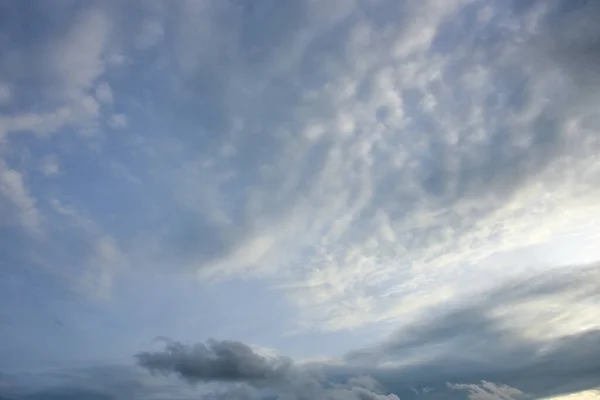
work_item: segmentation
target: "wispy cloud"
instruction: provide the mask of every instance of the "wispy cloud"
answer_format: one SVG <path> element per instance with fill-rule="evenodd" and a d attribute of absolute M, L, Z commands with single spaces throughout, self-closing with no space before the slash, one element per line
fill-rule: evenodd
<path fill-rule="evenodd" d="M 206 135 L 208 151 L 199 156 L 183 151 L 191 166 L 173 187 L 186 205 L 195 208 L 219 239 L 216 251 L 174 261 L 187 268 L 198 269 L 201 278 L 243 274 L 275 276 L 306 315 L 305 327 L 337 330 L 391 318 L 390 308 L 400 309 L 398 297 L 415 295 L 414 286 L 429 291 L 439 283 L 425 288 L 419 282 L 444 282 L 451 293 L 458 283 L 450 278 L 459 273 L 477 273 L 477 266 L 492 254 L 538 243 L 588 217 L 596 205 L 594 130 L 583 128 L 592 110 L 583 103 L 571 103 L 587 89 L 577 83 L 576 65 L 547 62 L 582 38 L 565 38 L 559 24 L 583 23 L 598 10 L 592 5 L 561 15 L 562 5 L 538 3 L 527 9 L 508 4 L 491 8 L 483 3 L 447 2 L 397 3 L 382 2 L 358 6 L 349 3 L 337 11 L 329 10 L 326 24 L 318 17 L 328 6 L 305 3 L 292 15 L 287 8 L 273 10 L 284 23 L 277 40 L 254 56 L 249 47 L 242 47 L 241 23 L 226 27 L 206 24 L 207 37 L 219 37 L 220 46 L 198 46 L 203 54 L 186 53 L 175 63 L 181 70 L 182 94 L 201 88 L 211 93 L 211 104 L 191 102 L 207 114 L 195 121 L 200 132 L 228 132 L 224 139 Z M 202 5 L 225 20 L 253 22 L 252 15 L 261 15 L 260 7 L 251 11 L 231 6 L 210 6 Z M 180 135 L 174 139 L 185 147 L 196 136 Z M 308 21 L 303 29 L 295 29 L 300 14 Z M 572 62 L 594 64 L 585 54 Z M 182 24 L 180 41 L 192 37 Z M 391 15 L 411 15 L 405 20 L 389 19 Z M 554 43 L 557 49 L 547 50 L 543 43 Z M 382 299 L 374 293 L 395 293 Z M 186 11 L 185 21 L 197 14 Z"/>
<path fill-rule="evenodd" d="M 102 128 L 143 130 L 136 138 L 104 139 L 136 151 L 136 163 L 153 176 L 143 189 L 148 193 L 173 193 L 162 201 L 170 206 L 145 213 L 152 230 L 133 230 L 132 248 L 126 249 L 140 265 L 169 264 L 169 270 L 197 271 L 200 277 L 268 276 L 301 311 L 303 329 L 339 330 L 397 318 L 443 302 L 458 292 L 457 274 L 481 275 L 478 266 L 493 254 L 539 243 L 585 220 L 595 211 L 597 171 L 593 102 L 587 101 L 597 94 L 588 84 L 596 79 L 592 47 L 598 33 L 589 21 L 598 11 L 592 3 L 564 12 L 562 3 L 536 3 L 529 7 L 462 1 L 389 2 L 361 3 L 342 1 L 335 7 L 313 1 L 274 6 L 207 2 L 177 4 L 169 18 L 164 8 L 142 7 L 131 26 L 121 26 L 111 7 L 92 8 L 77 13 L 64 35 L 52 41 L 43 56 L 27 55 L 50 63 L 52 97 L 61 101 L 41 112 L 21 112 L 3 117 L 3 131 L 53 132 L 73 125 L 91 133 Z M 111 59 L 129 47 L 152 50 L 153 63 L 138 67 L 135 50 L 126 56 L 133 64 L 119 63 L 122 76 L 137 76 L 126 85 L 111 82 Z M 149 121 L 146 128 L 118 109 L 120 98 L 129 99 L 129 110 Z M 585 36 L 564 33 L 576 22 L 588 26 Z M 128 169 L 133 160 L 122 157 L 109 163 Z M 423 307 L 407 307 L 407 298 L 418 298 Z M 136 33 L 130 37 L 118 36 L 126 28 Z"/>
<path fill-rule="evenodd" d="M 8 167 L 4 161 L 0 158 L 0 198 L 0 208 L 3 222 L 2 225 L 9 224 L 14 224 L 33 233 L 40 233 L 41 223 L 41 215 L 36 205 L 36 201 L 31 195 L 24 181 L 23 174 Z"/>
<path fill-rule="evenodd" d="M 599 332 L 596 321 L 598 305 L 599 267 L 594 265 L 574 270 L 567 268 L 533 276 L 504 284 L 441 315 L 434 315 L 410 327 L 401 329 L 386 342 L 372 348 L 349 353 L 346 359 L 359 365 L 390 365 L 391 370 L 381 370 L 381 375 L 373 375 L 381 381 L 400 386 L 434 387 L 444 382 L 477 382 L 481 380 L 504 383 L 537 397 L 592 389 L 597 385 L 596 366 Z"/>
<path fill-rule="evenodd" d="M 574 265 L 568 272 L 553 271 L 556 263 L 598 259 L 600 173 L 598 132 L 600 3 L 591 1 L 361 0 L 248 2 L 209 0 L 176 2 L 104 2 L 25 5 L 15 1 L 0 5 L 0 311 L 22 323 L 27 309 L 29 298 L 37 296 L 81 324 L 64 324 L 61 345 L 47 350 L 36 323 L 26 322 L 0 334 L 0 359 L 15 360 L 22 352 L 63 354 L 71 361 L 106 344 L 106 359 L 145 342 L 159 323 L 184 341 L 197 334 L 197 346 L 171 342 L 160 351 L 138 353 L 141 366 L 180 376 L 219 397 L 260 398 L 393 398 L 397 396 L 500 398 L 506 400 L 521 396 L 551 396 L 593 388 L 598 331 L 598 268 Z M 388 340 L 351 352 L 334 363 L 305 363 L 265 353 L 243 343 L 262 342 L 288 354 L 330 357 L 391 329 L 398 329 Z M 92 385 L 81 388 L 101 399 L 124 396 Z M 241 315 L 255 310 L 265 318 L 248 324 Z M 329 354 L 313 354 L 313 339 Z M 236 340 L 206 342 L 207 337 L 228 337 Z M 191 394 L 177 382 L 181 399 Z"/>

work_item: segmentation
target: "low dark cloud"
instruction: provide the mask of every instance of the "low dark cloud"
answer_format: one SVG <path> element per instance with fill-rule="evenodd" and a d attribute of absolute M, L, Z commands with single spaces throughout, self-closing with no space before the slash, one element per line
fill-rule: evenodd
<path fill-rule="evenodd" d="M 247 345 L 236 341 L 220 341 L 212 340 L 205 344 L 201 343 L 190 346 L 175 342 L 167 342 L 164 351 L 137 353 L 136 358 L 140 366 L 152 372 L 158 371 L 167 374 L 174 374 L 191 383 L 215 381 L 237 385 L 213 393 L 208 397 L 217 399 L 248 398 L 314 400 L 336 399 L 361 400 L 398 400 L 395 395 L 382 393 L 382 387 L 371 378 L 365 376 L 353 377 L 345 381 L 333 382 L 328 380 L 321 366 L 302 367 L 294 364 L 289 358 L 263 356 Z"/>
<path fill-rule="evenodd" d="M 168 342 L 163 351 L 137 353 L 136 358 L 139 365 L 151 371 L 156 371 L 166 373 L 173 373 L 190 382 L 207 381 L 240 381 L 244 382 L 277 381 L 282 379 L 290 368 L 291 360 L 282 357 L 270 358 L 259 355 L 248 345 L 234 341 L 221 341 L 211 340 L 207 344 L 201 343 L 190 346 L 175 342 Z"/>

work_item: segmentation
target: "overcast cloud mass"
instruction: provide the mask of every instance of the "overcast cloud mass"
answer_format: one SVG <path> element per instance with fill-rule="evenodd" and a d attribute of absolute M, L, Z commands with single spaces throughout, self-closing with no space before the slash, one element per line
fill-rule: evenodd
<path fill-rule="evenodd" d="M 600 2 L 592 0 L 243 0 L 136 1 L 7 0 L 0 3 L 0 399 L 165 399 L 338 400 L 455 399 L 492 400 L 600 398 L 600 114 Z"/>

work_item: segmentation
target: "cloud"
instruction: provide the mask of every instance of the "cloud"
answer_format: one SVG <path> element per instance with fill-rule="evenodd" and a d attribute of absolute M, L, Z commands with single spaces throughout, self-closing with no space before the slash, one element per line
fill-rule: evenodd
<path fill-rule="evenodd" d="M 69 31 L 65 39 L 57 43 L 52 55 L 53 61 L 52 66 L 55 70 L 58 79 L 62 80 L 65 96 L 78 99 L 93 86 L 94 81 L 104 72 L 104 57 L 111 29 L 109 17 L 102 10 L 88 9 L 81 13 Z"/>
<path fill-rule="evenodd" d="M 599 307 L 600 265 L 585 265 L 533 274 L 501 284 L 445 311 L 398 330 L 387 340 L 369 348 L 349 352 L 342 360 L 301 364 L 286 358 L 262 356 L 248 346 L 238 342 L 218 341 L 190 346 L 169 342 L 164 351 L 141 353 L 136 356 L 139 365 L 150 370 L 175 374 L 188 382 L 213 381 L 245 383 L 263 391 L 270 389 L 280 393 L 291 393 L 298 398 L 335 398 L 375 396 L 391 392 L 402 398 L 422 398 L 426 399 L 451 398 L 488 399 L 508 400 L 546 397 L 582 392 L 596 388 L 600 343 Z"/>
<path fill-rule="evenodd" d="M 2 133 L 19 132 L 34 132 L 40 134 L 52 133 L 66 126 L 73 124 L 77 125 L 88 124 L 99 115 L 99 105 L 90 93 L 95 81 L 105 70 L 104 58 L 110 33 L 110 21 L 102 11 L 94 9 L 88 9 L 80 13 L 64 37 L 51 37 L 43 52 L 24 52 L 18 67 L 31 72 L 27 79 L 38 81 L 40 102 L 43 106 L 42 110 L 30 111 L 18 111 L 0 117 L 0 126 Z M 32 70 L 27 63 L 47 65 L 47 70 Z M 17 73 L 9 70 L 9 76 Z M 16 85 L 15 92 L 17 92 L 20 88 Z"/>
<path fill-rule="evenodd" d="M 191 383 L 216 381 L 221 382 L 235 382 L 251 386 L 254 390 L 248 388 L 242 392 L 248 398 L 269 398 L 275 394 L 277 398 L 296 399 L 318 399 L 397 400 L 397 396 L 380 394 L 381 389 L 373 379 L 365 376 L 350 379 L 346 384 L 333 384 L 321 381 L 317 371 L 305 370 L 292 364 L 290 359 L 282 357 L 269 357 L 259 354 L 249 346 L 239 342 L 213 340 L 206 344 L 200 343 L 193 346 L 187 346 L 174 342 L 168 342 L 165 351 L 138 353 L 136 358 L 139 365 L 153 372 L 172 373 Z M 234 394 L 239 392 L 240 386 L 215 392 L 214 398 L 235 398 Z"/>
<path fill-rule="evenodd" d="M 143 24 L 141 29 L 135 40 L 135 45 L 138 49 L 142 50 L 146 50 L 151 48 L 159 44 L 162 40 L 164 36 L 164 31 L 162 25 L 159 21 L 145 21 Z"/>
<path fill-rule="evenodd" d="M 111 128 L 116 129 L 122 129 L 127 127 L 128 123 L 127 116 L 123 114 L 112 114 L 108 120 L 108 124 Z"/>
<path fill-rule="evenodd" d="M 274 284 L 301 313 L 296 328 L 335 331 L 400 319 L 407 321 L 464 293 L 460 275 L 481 283 L 508 272 L 487 262 L 492 256 L 541 243 L 597 215 L 598 176 L 595 105 L 595 55 L 597 5 L 587 2 L 565 11 L 565 2 L 533 2 L 530 7 L 520 7 L 514 2 L 496 4 L 474 1 L 392 1 L 362 2 L 339 0 L 333 5 L 313 1 L 273 4 L 246 5 L 235 2 L 182 2 L 170 9 L 139 6 L 135 15 L 120 7 L 85 7 L 69 13 L 62 33 L 29 40 L 45 51 L 22 50 L 19 65 L 48 65 L 48 71 L 28 71 L 27 78 L 39 80 L 41 106 L 28 107 L 0 116 L 0 131 L 13 142 L 14 133 L 31 131 L 43 135 L 64 130 L 102 132 L 111 139 L 96 138 L 93 146 L 109 148 L 114 159 L 107 162 L 144 182 L 135 206 L 114 218 L 128 220 L 125 253 L 145 269 L 194 272 L 203 280 L 257 275 Z M 20 75 L 6 67 L 13 101 L 29 104 Z M 105 178 L 104 184 L 126 204 L 134 195 L 118 182 Z M 113 138 L 110 131 L 126 128 L 135 119 L 137 131 L 129 137 Z M 585 25 L 585 33 L 577 34 L 564 27 Z M 116 98 L 123 102 L 125 109 L 112 109 Z M 114 225 L 105 234 L 119 237 Z M 106 155 L 100 151 L 89 159 L 99 160 Z"/>
<path fill-rule="evenodd" d="M 136 356 L 139 365 L 152 371 L 174 373 L 191 382 L 200 381 L 277 381 L 282 379 L 289 367 L 289 361 L 285 359 L 268 359 L 255 353 L 250 347 L 240 342 L 226 341 L 211 341 L 206 345 L 201 343 L 190 347 L 174 342 L 168 343 L 165 351 L 150 353 L 151 352 L 141 353 Z"/>
<path fill-rule="evenodd" d="M 0 105 L 3 105 L 9 103 L 12 97 L 12 90 L 9 84 L 2 82 L 0 82 Z"/>
<path fill-rule="evenodd" d="M 99 97 L 96 101 L 93 89 L 98 78 L 105 73 L 113 28 L 110 18 L 102 8 L 87 7 L 76 13 L 64 5 L 47 11 L 51 20 L 57 12 L 73 16 L 63 32 L 51 31 L 41 38 L 35 33 L 23 40 L 20 31 L 7 26 L 5 32 L 16 43 L 25 43 L 23 47 L 15 49 L 0 60 L 0 65 L 7 80 L 3 87 L 10 84 L 10 96 L 19 107 L 14 107 L 0 116 L 0 134 L 33 132 L 39 134 L 53 133 L 67 127 L 74 127 L 89 130 L 101 113 L 99 102 L 112 102 L 112 94 L 106 82 L 100 83 L 95 94 Z M 19 6 L 6 8 L 7 13 L 18 13 Z M 32 106 L 34 96 L 36 105 Z"/>
<path fill-rule="evenodd" d="M 54 155 L 47 155 L 41 160 L 40 165 L 41 172 L 46 176 L 49 177 L 58 175 L 61 171 L 60 164 L 58 158 Z"/>
<path fill-rule="evenodd" d="M 110 87 L 111 86 L 104 82 L 99 84 L 98 84 L 95 91 L 96 99 L 101 103 L 112 104 L 113 102 L 113 96 L 112 91 Z"/>
<path fill-rule="evenodd" d="M 33 400 L 44 399 L 69 400 L 74 399 L 123 400 L 128 398 L 185 400 L 198 398 L 198 393 L 190 388 L 159 376 L 149 377 L 132 367 L 115 365 L 87 366 L 71 369 L 56 369 L 52 373 L 40 372 L 29 372 L 26 382 L 13 374 L 7 374 L 7 379 L 11 384 L 5 392 L 1 394 L 12 400 Z"/>
<path fill-rule="evenodd" d="M 495 256 L 542 243 L 598 216 L 600 165 L 598 161 L 598 4 L 594 2 L 535 2 L 427 1 L 308 1 L 247 3 L 231 1 L 182 2 L 148 16 L 144 11 L 133 17 L 126 6 L 80 7 L 47 13 L 50 22 L 23 38 L 7 28 L 4 44 L 17 43 L 23 48 L 1 51 L 0 134 L 3 161 L 0 165 L 0 211 L 8 229 L 47 229 L 46 241 L 8 250 L 34 255 L 93 298 L 109 299 L 117 272 L 131 266 L 132 274 L 140 278 L 150 271 L 195 273 L 201 279 L 263 278 L 262 283 L 276 287 L 300 312 L 291 329 L 334 331 L 393 321 L 405 328 L 390 342 L 360 354 L 361 373 L 391 383 L 380 363 L 391 363 L 394 374 L 404 368 L 398 382 L 436 388 L 448 381 L 468 385 L 481 381 L 505 383 L 529 393 L 566 391 L 568 377 L 574 387 L 589 387 L 595 364 L 581 353 L 582 343 L 597 345 L 596 276 L 581 278 L 565 275 L 502 288 L 468 306 L 444 314 L 448 307 L 470 301 L 472 292 L 524 270 L 525 261 L 515 257 L 511 263 L 489 262 Z M 268 375 L 273 361 L 240 344 L 217 342 L 195 346 L 174 345 L 161 352 L 143 354 L 165 370 L 184 375 L 179 366 L 201 368 L 197 381 L 209 380 L 218 363 L 245 383 L 248 371 L 238 368 L 243 360 Z M 293 362 L 278 388 L 300 397 L 302 384 L 315 388 L 315 396 L 366 396 L 375 390 L 353 383 L 330 384 L 301 372 Z M 52 134 L 72 131 L 99 132 L 95 138 Z M 19 10 L 7 5 L 7 20 L 22 21 Z M 113 134 L 132 122 L 136 124 L 130 135 Z M 27 151 L 35 161 L 32 169 L 25 159 Z M 490 387 L 480 387 L 479 395 L 490 395 Z M 418 360 L 421 370 L 405 365 Z M 464 376 L 451 368 L 460 363 Z M 549 267 L 537 264 L 531 273 Z M 422 320 L 431 312 L 437 320 Z"/>
<path fill-rule="evenodd" d="M 169 138 L 144 143 L 165 165 L 157 174 L 182 214 L 162 223 L 164 216 L 155 216 L 156 234 L 139 247 L 153 249 L 140 263 L 164 265 L 198 273 L 201 279 L 261 276 L 273 282 L 301 312 L 300 329 L 339 330 L 401 318 L 408 320 L 463 293 L 460 275 L 482 283 L 508 272 L 485 262 L 495 255 L 542 243 L 588 220 L 596 212 L 598 172 L 593 103 L 573 101 L 595 90 L 578 82 L 579 69 L 594 71 L 594 61 L 583 44 L 595 33 L 592 18 L 598 6 L 587 2 L 564 14 L 564 2 L 539 2 L 523 8 L 512 2 L 495 5 L 466 1 L 380 2 L 362 3 L 341 0 L 336 8 L 317 2 L 245 6 L 235 3 L 181 3 L 177 27 L 164 21 L 165 42 L 174 46 L 163 50 L 163 71 L 172 72 L 174 112 L 160 124 L 195 128 L 170 130 Z M 575 22 L 589 26 L 590 35 L 561 39 Z M 575 67 L 561 54 L 569 48 L 583 49 Z"/>
<path fill-rule="evenodd" d="M 12 398 L 68 398 L 76 393 L 81 396 L 88 393 L 110 399 L 153 396 L 157 398 L 191 399 L 199 397 L 213 399 L 343 400 L 456 399 L 517 400 L 535 398 L 581 398 L 594 395 L 598 384 L 600 331 L 594 328 L 550 338 L 527 338 L 522 336 L 522 327 L 507 326 L 514 316 L 495 311 L 537 301 L 544 303 L 553 298 L 569 298 L 571 303 L 558 310 L 559 316 L 578 312 L 569 308 L 579 302 L 592 302 L 591 307 L 598 311 L 600 276 L 600 267 L 593 265 L 558 270 L 505 283 L 439 315 L 435 315 L 408 329 L 401 329 L 388 339 L 369 348 L 351 352 L 343 359 L 315 362 L 298 362 L 269 350 L 230 340 L 213 340 L 192 345 L 166 340 L 162 349 L 137 353 L 134 358 L 141 369 L 114 366 L 83 368 L 67 371 L 57 371 L 41 380 L 42 386 L 35 385 L 35 376 L 27 376 L 30 382 L 29 397 L 25 396 L 11 374 L 2 377 L 10 384 Z M 539 308 L 534 313 L 521 315 L 533 326 L 547 319 Z"/>
<path fill-rule="evenodd" d="M 0 215 L 2 215 L 2 225 L 15 223 L 22 228 L 32 233 L 41 233 L 41 229 L 42 217 L 36 205 L 36 200 L 31 195 L 25 183 L 23 175 L 11 168 L 0 158 Z"/>
<path fill-rule="evenodd" d="M 90 251 L 85 260 L 85 268 L 82 274 L 77 281 L 78 288 L 84 295 L 101 300 L 107 300 L 111 298 L 114 279 L 118 274 L 129 267 L 129 261 L 126 255 L 124 255 L 113 237 L 106 235 L 97 235 L 88 238 Z"/>
<path fill-rule="evenodd" d="M 588 390 L 590 391 L 585 391 L 562 396 L 558 396 L 550 398 L 551 399 L 562 400 L 592 400 L 597 399 L 600 395 L 600 391 L 598 390 Z"/>
<path fill-rule="evenodd" d="M 58 225 L 62 228 L 66 225 L 70 228 L 68 234 L 63 233 L 62 239 L 69 245 L 84 249 L 82 253 L 75 252 L 70 256 L 75 256 L 79 265 L 84 267 L 75 271 L 63 268 L 55 272 L 61 275 L 67 274 L 76 291 L 89 298 L 106 301 L 111 298 L 113 285 L 115 277 L 130 267 L 128 256 L 124 253 L 114 237 L 105 233 L 97 223 L 84 213 L 69 205 L 63 203 L 57 199 L 53 199 L 51 205 L 53 209 L 62 219 Z M 63 246 L 54 244 L 57 250 L 63 250 Z"/>
<path fill-rule="evenodd" d="M 593 389 L 597 384 L 598 356 L 600 328 L 597 322 L 600 280 L 600 266 L 591 266 L 561 269 L 506 283 L 440 315 L 434 315 L 392 335 L 389 340 L 375 347 L 349 353 L 347 358 L 350 363 L 360 366 L 372 365 L 376 371 L 365 369 L 375 378 L 391 389 L 405 387 L 439 387 L 445 382 L 501 382 L 538 398 Z M 474 390 L 483 397 L 489 389 Z M 466 390 L 470 386 L 459 386 Z"/>

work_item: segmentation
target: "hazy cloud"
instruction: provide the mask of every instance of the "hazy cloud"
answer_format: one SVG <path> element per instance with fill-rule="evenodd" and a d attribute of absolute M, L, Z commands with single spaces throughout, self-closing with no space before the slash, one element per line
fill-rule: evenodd
<path fill-rule="evenodd" d="M 40 167 L 41 171 L 45 176 L 50 177 L 60 174 L 61 170 L 59 161 L 56 155 L 46 155 L 40 162 Z"/>
<path fill-rule="evenodd" d="M 112 104 L 113 102 L 113 96 L 112 91 L 110 87 L 111 86 L 104 82 L 99 84 L 96 87 L 95 94 L 98 101 L 102 103 Z"/>
<path fill-rule="evenodd" d="M 143 24 L 141 29 L 135 40 L 135 46 L 142 50 L 146 50 L 160 43 L 164 35 L 164 31 L 162 25 L 159 21 L 145 21 Z"/>
<path fill-rule="evenodd" d="M 122 129 L 127 127 L 128 123 L 127 116 L 123 114 L 114 114 L 110 116 L 108 120 L 108 124 L 111 128 L 116 129 Z"/>
<path fill-rule="evenodd" d="M 2 221 L 1 225 L 10 224 L 14 224 L 33 233 L 40 233 L 41 223 L 41 216 L 36 205 L 36 201 L 29 192 L 22 174 L 11 168 L 0 158 L 0 215 L 2 215 Z"/>
<path fill-rule="evenodd" d="M 0 105 L 2 105 L 6 104 L 10 102 L 12 97 L 12 91 L 11 86 L 3 82 L 0 82 Z"/>

